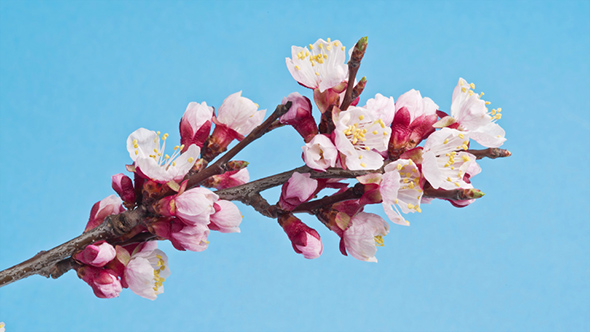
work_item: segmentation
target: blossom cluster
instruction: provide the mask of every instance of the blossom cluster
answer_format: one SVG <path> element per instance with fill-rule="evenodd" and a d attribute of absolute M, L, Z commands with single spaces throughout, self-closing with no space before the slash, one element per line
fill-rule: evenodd
<path fill-rule="evenodd" d="M 460 78 L 452 94 L 450 112 L 444 113 L 435 102 L 413 88 L 396 99 L 378 93 L 359 107 L 360 96 L 367 82 L 366 78 L 356 81 L 355 76 L 367 45 L 366 38 L 361 39 L 348 53 L 340 41 L 327 38 L 304 47 L 292 46 L 292 58 L 286 58 L 287 69 L 299 84 L 312 90 L 312 98 L 319 112 L 319 122 L 315 118 L 311 100 L 295 91 L 282 99 L 282 104 L 289 109 L 273 123 L 273 128 L 292 126 L 303 138 L 301 157 L 310 171 L 302 172 L 293 171 L 289 179 L 275 185 L 283 185 L 277 204 L 270 206 L 258 193 L 266 188 L 251 187 L 249 196 L 239 200 L 276 219 L 290 241 L 294 251 L 309 259 L 317 258 L 324 252 L 320 234 L 294 215 L 298 213 L 311 213 L 340 238 L 340 252 L 363 261 L 376 262 L 377 246 L 384 246 L 384 237 L 390 232 L 390 224 L 379 215 L 363 211 L 368 204 L 381 204 L 385 215 L 392 224 L 410 226 L 406 214 L 422 211 L 422 206 L 436 197 L 447 200 L 457 207 L 465 207 L 484 195 L 471 184 L 471 178 L 482 171 L 476 161 L 479 152 L 470 148 L 472 139 L 486 148 L 499 148 L 505 140 L 504 130 L 496 123 L 501 117 L 501 108 L 489 109 L 489 102 L 482 99 L 484 93 L 476 93 L 474 84 Z M 129 232 L 118 238 L 97 241 L 72 256 L 79 277 L 91 286 L 96 296 L 103 298 L 117 297 L 124 287 L 143 297 L 154 300 L 163 290 L 163 283 L 170 274 L 167 255 L 157 248 L 157 240 L 168 240 L 177 250 L 202 251 L 207 249 L 210 230 L 226 233 L 239 232 L 242 215 L 235 204 L 221 198 L 219 190 L 248 185 L 249 177 L 245 161 L 229 160 L 209 174 L 209 163 L 227 150 L 231 142 L 262 134 L 269 128 L 252 133 L 264 120 L 266 110 L 258 110 L 258 105 L 238 92 L 227 97 L 217 111 L 205 103 L 190 102 L 179 124 L 180 141 L 168 155 L 165 151 L 168 134 L 140 128 L 129 135 L 126 144 L 132 163 L 126 167 L 134 179 L 122 173 L 112 176 L 112 186 L 117 195 L 112 195 L 93 205 L 85 232 L 106 224 L 111 216 L 141 208 L 147 211 L 147 217 Z M 348 175 L 355 183 L 346 183 L 338 176 L 324 176 L 335 169 Z M 327 187 L 336 192 L 318 200 L 317 195 Z M 195 183 L 188 180 L 198 174 L 208 174 Z"/>
<path fill-rule="evenodd" d="M 150 218 L 136 227 L 115 245 L 105 241 L 96 242 L 72 257 L 77 263 L 78 276 L 91 286 L 96 296 L 103 298 L 117 297 L 123 288 L 128 288 L 138 295 L 154 300 L 163 290 L 163 283 L 170 274 L 167 256 L 157 248 L 156 240 L 169 240 L 176 249 L 200 252 L 208 248 L 207 238 L 211 230 L 227 233 L 239 232 L 242 215 L 234 203 L 222 199 L 206 186 L 213 189 L 225 189 L 246 183 L 250 180 L 245 161 L 232 161 L 228 163 L 226 172 L 207 178 L 203 185 L 187 188 L 187 174 L 201 170 L 207 163 L 223 152 L 234 139 L 241 140 L 263 121 L 265 110 L 259 110 L 257 105 L 237 92 L 227 97 L 215 116 L 213 108 L 204 103 L 190 102 L 180 122 L 180 144 L 174 146 L 170 155 L 165 152 L 168 134 L 141 128 L 130 134 L 127 140 L 127 149 L 133 163 L 127 166 L 127 170 L 133 173 L 134 179 L 122 173 L 112 175 L 112 186 L 117 195 L 108 196 L 93 206 L 85 231 L 89 231 L 102 224 L 106 217 L 134 209 L 141 205 L 149 208 Z M 212 123 L 216 127 L 211 134 Z"/>
<path fill-rule="evenodd" d="M 316 214 L 323 223 L 341 237 L 340 248 L 343 254 L 349 253 L 359 260 L 376 262 L 376 247 L 383 245 L 383 238 L 389 231 L 389 225 L 379 215 L 363 212 L 365 205 L 381 203 L 385 214 L 393 224 L 409 226 L 404 214 L 421 212 L 422 204 L 431 202 L 432 198 L 424 196 L 424 192 L 462 190 L 466 199 L 448 199 L 454 206 L 465 207 L 484 194 L 471 185 L 471 178 L 482 171 L 470 149 L 471 139 L 487 148 L 498 148 L 505 140 L 505 131 L 496 123 L 501 117 L 501 108 L 489 109 L 490 102 L 482 99 L 483 93 L 474 93 L 475 85 L 460 78 L 452 93 L 450 114 L 443 112 L 433 100 L 412 89 L 395 99 L 378 93 L 363 106 L 358 105 L 358 99 L 348 101 L 352 106 L 346 107 L 346 95 L 345 88 L 350 86 L 362 91 L 366 82 L 365 77 L 355 85 L 348 81 L 351 77 L 345 61 L 346 49 L 339 40 L 320 39 L 307 47 L 292 46 L 292 58 L 286 58 L 287 67 L 294 79 L 301 85 L 313 90 L 313 99 L 322 116 L 319 125 L 313 120 L 311 100 L 295 92 L 285 99 L 293 102 L 292 108 L 282 119 L 296 129 L 304 139 L 302 158 L 308 167 L 318 172 L 323 172 L 331 168 L 340 168 L 355 171 L 370 171 L 355 178 L 363 187 L 362 197 L 323 207 Z M 321 184 L 307 174 L 295 174 L 283 188 L 280 205 L 291 210 L 315 197 Z M 303 254 L 307 258 L 320 256 L 322 248 L 317 239 L 309 245 L 316 249 L 313 256 L 300 244 L 294 245 L 295 251 Z M 350 52 L 350 61 L 362 57 L 366 48 L 366 39 L 361 39 Z M 308 230 L 305 225 L 298 227 L 314 237 L 315 229 Z M 289 224 L 303 222 L 290 220 Z"/>

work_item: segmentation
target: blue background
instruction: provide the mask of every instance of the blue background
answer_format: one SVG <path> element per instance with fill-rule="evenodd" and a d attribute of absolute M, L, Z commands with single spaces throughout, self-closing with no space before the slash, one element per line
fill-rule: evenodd
<path fill-rule="evenodd" d="M 395 98 L 413 87 L 448 111 L 457 78 L 464 77 L 505 113 L 499 123 L 507 131 L 505 147 L 513 152 L 512 158 L 481 161 L 483 172 L 472 180 L 487 196 L 462 210 L 440 200 L 423 207 L 423 213 L 410 215 L 411 227 L 393 226 L 373 265 L 339 254 L 338 237 L 311 218 L 303 218 L 323 236 L 324 254 L 311 262 L 294 253 L 287 238 L 276 222 L 240 205 L 244 217 L 241 234 L 211 233 L 209 249 L 201 253 L 179 252 L 166 242 L 159 245 L 168 254 L 172 274 L 165 284 L 165 291 L 154 303 L 125 290 L 118 299 L 104 300 L 94 297 L 90 288 L 71 271 L 56 281 L 34 276 L 0 289 L 0 319 L 9 331 L 151 331 L 155 330 L 252 331 L 588 331 L 590 327 L 590 175 L 589 65 L 590 47 L 590 2 L 472 2 L 361 2 L 345 1 L 300 2 L 224 1 L 212 2 L 92 1 L 0 1 L 0 135 L 2 162 L 0 166 L 0 268 L 6 268 L 81 234 L 93 203 L 111 194 L 110 175 L 121 172 L 130 161 L 125 146 L 126 137 L 139 126 L 168 133 L 176 141 L 178 122 L 190 100 L 219 106 L 225 97 L 237 91 L 270 111 L 293 90 L 311 96 L 293 80 L 284 65 L 292 44 L 302 46 L 328 36 L 350 47 L 362 36 L 369 36 L 369 47 L 358 75 L 369 79 L 361 104 L 378 92 Z M 301 165 L 301 138 L 290 128 L 282 128 L 251 145 L 237 157 L 249 161 L 251 180 Z M 270 189 L 265 196 L 275 203 L 279 191 Z M 370 210 L 382 214 L 380 206 Z"/>

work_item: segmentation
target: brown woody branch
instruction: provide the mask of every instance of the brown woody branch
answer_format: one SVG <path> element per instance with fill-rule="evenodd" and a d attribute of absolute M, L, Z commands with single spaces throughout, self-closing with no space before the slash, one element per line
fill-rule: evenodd
<path fill-rule="evenodd" d="M 95 242 L 121 236 L 127 233 L 142 221 L 147 215 L 145 208 L 139 207 L 138 209 L 124 212 L 117 215 L 108 216 L 102 224 L 87 232 L 48 251 L 42 251 L 30 259 L 0 272 L 0 287 L 35 274 L 37 274 L 47 277 L 52 276 L 56 278 L 61 275 L 60 272 L 65 266 L 56 266 L 57 263 L 73 255 L 74 253 Z"/>

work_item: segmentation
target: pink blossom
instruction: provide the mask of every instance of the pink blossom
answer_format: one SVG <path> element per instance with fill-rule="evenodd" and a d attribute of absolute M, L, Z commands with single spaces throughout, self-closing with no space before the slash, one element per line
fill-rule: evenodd
<path fill-rule="evenodd" d="M 170 156 L 165 153 L 165 145 L 168 134 L 165 134 L 160 137 L 160 133 L 148 130 L 140 127 L 127 138 L 127 148 L 131 159 L 135 162 L 136 170 L 141 175 L 158 183 L 167 183 L 171 181 L 179 182 L 185 176 L 195 163 L 200 153 L 200 148 L 196 145 L 190 145 L 187 150 L 182 146 L 177 146 L 173 147 L 174 153 Z M 186 152 L 180 153 L 181 150 Z"/>
<path fill-rule="evenodd" d="M 435 115 L 438 109 L 438 105 L 433 102 L 430 98 L 426 97 L 422 97 L 419 91 L 413 89 L 405 93 L 400 96 L 395 104 L 395 112 L 398 112 L 401 108 L 405 107 L 409 112 L 411 116 L 411 121 L 412 121 L 424 115 Z"/>
<path fill-rule="evenodd" d="M 405 213 L 421 212 L 420 204 L 423 192 L 420 182 L 421 178 L 417 165 L 411 160 L 399 159 L 386 165 L 383 174 L 375 173 L 357 177 L 358 181 L 365 185 L 365 192 L 361 199 L 361 203 L 377 203 L 382 202 L 383 208 L 386 214 L 392 222 L 409 227 L 409 223 L 399 212 L 398 207 Z"/>
<path fill-rule="evenodd" d="M 94 204 L 91 210 L 89 220 L 84 231 L 85 233 L 89 230 L 94 228 L 103 223 L 105 218 L 110 215 L 122 213 L 125 210 L 121 203 L 123 202 L 118 196 L 114 195 L 110 195 L 104 199 Z"/>
<path fill-rule="evenodd" d="M 323 92 L 340 84 L 348 79 L 348 67 L 345 61 L 346 54 L 344 46 L 337 40 L 332 42 L 328 37 L 327 41 L 319 39 L 308 47 L 302 47 L 292 46 L 291 50 L 292 58 L 286 58 L 287 68 L 295 80 L 300 84 L 308 88 Z"/>
<path fill-rule="evenodd" d="M 387 235 L 389 231 L 389 226 L 386 221 L 376 214 L 361 212 L 351 218 L 351 225 L 343 232 L 342 241 L 346 250 L 355 258 L 364 261 L 373 262 L 377 262 L 375 255 L 377 250 L 376 246 L 383 246 L 383 236 Z"/>
<path fill-rule="evenodd" d="M 216 203 L 219 197 L 211 191 L 205 188 L 197 187 L 188 190 L 176 196 L 174 200 L 175 211 L 174 215 L 179 218 L 188 225 L 194 225 L 198 223 L 205 225 L 209 224 L 211 214 L 215 213 L 214 203 Z"/>
<path fill-rule="evenodd" d="M 95 295 L 100 298 L 111 298 L 118 297 L 122 289 L 121 281 L 118 278 L 117 274 L 113 271 L 109 269 L 98 268 L 91 266 L 82 266 L 77 271 L 78 277 L 85 281 L 93 290 Z"/>
<path fill-rule="evenodd" d="M 279 206 L 283 209 L 289 211 L 293 210 L 302 203 L 307 201 L 313 197 L 318 187 L 318 181 L 309 177 L 312 175 L 309 173 L 303 173 L 294 172 L 289 180 L 283 185 L 279 202 Z"/>
<path fill-rule="evenodd" d="M 397 208 L 398 206 L 403 213 L 421 212 L 420 204 L 423 193 L 420 182 L 421 176 L 417 166 L 412 160 L 400 159 L 389 164 L 384 168 L 383 181 L 380 187 L 380 191 L 383 198 L 383 207 L 386 214 L 392 222 L 409 227 L 409 222 L 401 215 Z"/>
<path fill-rule="evenodd" d="M 473 167 L 480 167 L 471 165 L 472 163 L 476 163 L 476 157 L 469 153 L 464 151 L 468 149 L 469 143 L 469 139 L 466 133 L 454 129 L 444 128 L 430 135 L 424 146 L 423 153 L 422 171 L 425 178 L 435 189 L 441 188 L 447 190 L 462 188 L 471 188 L 471 185 L 466 182 L 464 176 L 467 170 Z"/>
<path fill-rule="evenodd" d="M 187 225 L 175 221 L 171 226 L 171 236 L 170 240 L 175 248 L 182 251 L 187 250 L 198 252 L 204 251 L 208 246 L 207 238 L 210 232 L 209 228 L 203 224 Z"/>
<path fill-rule="evenodd" d="M 170 274 L 168 266 L 168 259 L 165 253 L 157 248 L 157 241 L 150 241 L 142 244 L 135 249 L 125 269 L 123 278 L 130 289 L 136 294 L 148 299 L 155 300 L 158 294 L 164 293 L 163 283 Z"/>
<path fill-rule="evenodd" d="M 473 83 L 469 83 L 461 77 L 453 92 L 451 110 L 451 115 L 443 118 L 434 125 L 439 128 L 457 123 L 458 129 L 469 134 L 469 137 L 475 140 L 480 144 L 487 147 L 498 147 L 502 145 L 505 140 L 505 131 L 496 123 L 501 117 L 501 108 L 497 108 L 490 111 L 487 106 L 491 103 L 482 99 L 483 93 L 478 94 L 474 92 L 475 86 Z"/>
<path fill-rule="evenodd" d="M 384 122 L 377 113 L 369 111 L 365 108 L 357 107 L 350 107 L 347 111 L 343 111 L 338 114 L 333 114 L 335 126 L 334 137 L 335 144 L 347 169 L 353 170 L 376 169 L 383 165 L 383 158 L 381 154 L 386 151 L 391 133 L 391 128 L 385 126 Z"/>
<path fill-rule="evenodd" d="M 108 263 L 115 258 L 116 254 L 115 248 L 107 242 L 103 240 L 87 246 L 83 251 L 75 255 L 74 258 L 84 264 L 91 265 L 97 267 L 102 267 Z"/>
<path fill-rule="evenodd" d="M 130 203 L 135 203 L 135 190 L 133 185 L 133 181 L 127 176 L 122 173 L 113 175 L 111 178 L 112 180 L 112 188 L 125 202 Z"/>
<path fill-rule="evenodd" d="M 312 106 L 310 100 L 296 92 L 294 92 L 282 99 L 282 104 L 285 104 L 289 101 L 293 102 L 288 112 L 279 118 L 280 123 L 291 125 L 304 139 L 308 143 L 314 136 L 318 134 L 318 127 L 312 115 Z"/>
<path fill-rule="evenodd" d="M 376 113 L 378 118 L 382 119 L 386 127 L 391 126 L 394 116 L 396 108 L 393 97 L 388 98 L 378 93 L 377 93 L 374 98 L 368 99 L 365 108 Z"/>
<path fill-rule="evenodd" d="M 315 136 L 312 140 L 302 147 L 303 153 L 302 157 L 306 165 L 317 171 L 324 171 L 330 167 L 334 167 L 338 158 L 338 151 L 336 147 L 329 138 L 325 135 L 320 134 Z"/>
<path fill-rule="evenodd" d="M 393 120 L 391 137 L 388 150 L 391 157 L 398 157 L 404 152 L 415 147 L 425 138 L 435 130 L 433 126 L 438 117 L 436 113 L 438 106 L 430 98 L 422 97 L 419 91 L 412 89 L 399 97 L 395 106 L 395 115 Z"/>
<path fill-rule="evenodd" d="M 266 110 L 257 111 L 259 106 L 249 99 L 241 96 L 241 91 L 240 91 L 227 97 L 219 108 L 217 116 L 213 120 L 217 126 L 224 126 L 230 129 L 237 134 L 236 137 L 239 141 L 249 134 L 252 130 L 263 122 Z"/>
<path fill-rule="evenodd" d="M 279 220 L 279 222 L 288 236 L 296 253 L 300 253 L 307 259 L 312 259 L 317 258 L 322 254 L 323 246 L 319 235 L 316 230 L 309 227 L 291 214 L 285 214 Z"/>
<path fill-rule="evenodd" d="M 150 232 L 162 238 L 170 240 L 173 246 L 178 250 L 184 251 L 187 250 L 199 252 L 204 250 L 207 248 L 208 244 L 207 238 L 210 232 L 209 228 L 205 225 L 200 223 L 193 225 L 187 225 L 176 218 L 163 218 L 155 222 L 150 224 Z"/>
<path fill-rule="evenodd" d="M 223 233 L 229 233 L 240 232 L 239 226 L 241 222 L 243 217 L 240 212 L 237 206 L 231 202 L 226 200 L 218 200 L 216 203 L 216 211 L 210 218 L 211 222 L 209 225 L 209 229 L 219 231 Z"/>
<path fill-rule="evenodd" d="M 188 105 L 179 125 L 181 139 L 180 141 L 184 148 L 182 152 L 186 151 L 190 145 L 194 144 L 201 148 L 202 148 L 205 141 L 209 135 L 212 122 L 211 121 L 213 114 L 213 107 L 207 106 L 206 102 L 201 103 L 191 102 Z"/>
<path fill-rule="evenodd" d="M 224 189 L 233 187 L 244 184 L 249 182 L 249 171 L 245 168 L 238 170 L 228 171 L 222 174 L 215 175 L 207 179 L 207 184 L 205 185 L 209 187 L 213 187 L 216 189 Z"/>

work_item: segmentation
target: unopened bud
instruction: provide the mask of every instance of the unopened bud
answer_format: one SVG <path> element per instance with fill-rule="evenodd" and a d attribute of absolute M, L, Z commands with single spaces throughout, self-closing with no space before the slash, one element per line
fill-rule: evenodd
<path fill-rule="evenodd" d="M 483 197 L 485 194 L 478 189 L 472 188 L 470 189 L 466 189 L 464 194 L 467 199 L 475 199 Z"/>
<path fill-rule="evenodd" d="M 354 100 L 360 96 L 360 95 L 363 91 L 367 83 L 366 77 L 362 77 L 361 79 L 356 85 L 353 89 L 351 99 Z"/>
<path fill-rule="evenodd" d="M 358 41 L 354 47 L 351 57 L 351 61 L 353 61 L 360 62 L 362 59 L 365 53 L 367 46 L 368 41 L 368 37 L 364 36 L 366 37 L 363 37 Z"/>

